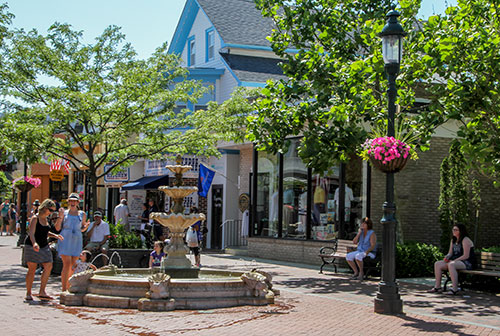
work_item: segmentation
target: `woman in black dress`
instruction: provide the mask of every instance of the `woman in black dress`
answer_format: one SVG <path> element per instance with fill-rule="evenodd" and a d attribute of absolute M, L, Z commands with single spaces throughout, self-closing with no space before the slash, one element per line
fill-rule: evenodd
<path fill-rule="evenodd" d="M 453 225 L 452 232 L 452 237 L 448 253 L 443 260 L 436 261 L 434 266 L 435 276 L 435 285 L 429 292 L 441 292 L 441 280 L 443 271 L 448 271 L 452 282 L 452 288 L 447 294 L 455 295 L 459 291 L 458 284 L 458 274 L 457 270 L 465 269 L 470 270 L 476 268 L 476 259 L 474 251 L 474 245 L 471 239 L 469 237 L 465 225 L 461 224 Z"/>
<path fill-rule="evenodd" d="M 26 295 L 25 299 L 29 301 L 33 300 L 31 292 L 36 269 L 38 264 L 42 264 L 43 268 L 43 272 L 41 276 L 41 283 L 38 297 L 43 300 L 48 300 L 52 299 L 45 290 L 52 267 L 52 254 L 49 248 L 47 239 L 49 236 L 61 240 L 65 239 L 60 235 L 49 232 L 50 228 L 47 217 L 56 210 L 56 205 L 52 200 L 47 199 L 40 205 L 38 214 L 33 216 L 30 221 L 29 230 L 29 234 L 25 242 L 24 251 L 25 257 L 28 267 L 28 271 L 26 277 Z M 61 221 L 62 217 L 56 220 Z"/>

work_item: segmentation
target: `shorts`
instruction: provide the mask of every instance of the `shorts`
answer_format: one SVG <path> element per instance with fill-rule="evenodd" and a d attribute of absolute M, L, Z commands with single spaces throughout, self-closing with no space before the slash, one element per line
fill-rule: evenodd
<path fill-rule="evenodd" d="M 98 242 L 90 242 L 83 248 L 86 250 L 92 251 L 106 249 L 104 250 L 109 250 L 109 246 L 108 241 L 99 248 L 100 243 Z"/>
<path fill-rule="evenodd" d="M 466 266 L 466 270 L 472 270 L 474 268 L 470 261 L 468 260 L 461 260 L 462 262 Z"/>
<path fill-rule="evenodd" d="M 189 248 L 194 255 L 197 256 L 200 254 L 200 248 L 198 247 L 189 247 Z"/>
<path fill-rule="evenodd" d="M 373 259 L 375 258 L 375 254 L 371 252 L 366 255 L 365 252 L 357 251 L 353 251 L 355 252 L 351 252 L 346 255 L 346 260 L 348 261 L 352 261 L 355 259 L 361 261 L 366 257 L 371 257 L 369 258 Z"/>

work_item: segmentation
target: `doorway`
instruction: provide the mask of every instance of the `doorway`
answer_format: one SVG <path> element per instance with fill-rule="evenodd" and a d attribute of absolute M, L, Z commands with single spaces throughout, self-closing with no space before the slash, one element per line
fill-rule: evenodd
<path fill-rule="evenodd" d="M 221 249 L 222 235 L 222 226 L 223 212 L 223 185 L 212 185 L 212 196 L 211 219 L 212 228 L 211 241 L 211 249 Z"/>

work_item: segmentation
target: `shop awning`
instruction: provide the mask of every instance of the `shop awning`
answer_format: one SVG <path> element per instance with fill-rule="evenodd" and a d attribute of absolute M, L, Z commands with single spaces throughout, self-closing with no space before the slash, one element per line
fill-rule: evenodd
<path fill-rule="evenodd" d="M 156 189 L 160 186 L 168 186 L 169 178 L 167 174 L 162 176 L 149 176 L 143 177 L 135 181 L 126 184 L 121 187 L 122 190 L 126 190 L 149 189 Z"/>

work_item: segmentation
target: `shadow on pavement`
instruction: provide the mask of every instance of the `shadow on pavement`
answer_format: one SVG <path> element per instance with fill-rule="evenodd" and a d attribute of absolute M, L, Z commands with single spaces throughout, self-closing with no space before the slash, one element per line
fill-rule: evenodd
<path fill-rule="evenodd" d="M 311 293 L 317 294 L 338 293 L 348 292 L 351 293 L 369 295 L 373 295 L 376 289 L 375 290 L 372 282 L 360 282 L 360 281 L 337 277 L 333 277 L 329 279 L 310 277 L 308 278 L 291 278 L 282 281 L 278 280 L 273 280 L 274 284 L 294 289 L 297 288 L 303 288 L 311 290 Z"/>
<path fill-rule="evenodd" d="M 406 321 L 402 326 L 410 327 L 416 329 L 421 332 L 432 333 L 444 333 L 448 332 L 455 335 L 470 336 L 475 336 L 472 334 L 460 332 L 460 330 L 463 329 L 463 326 L 452 324 L 446 321 L 441 322 L 433 321 L 433 322 L 421 320 L 420 319 L 404 315 L 400 315 L 399 318 Z"/>

